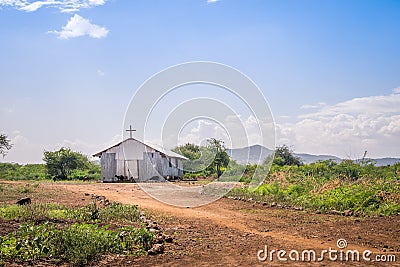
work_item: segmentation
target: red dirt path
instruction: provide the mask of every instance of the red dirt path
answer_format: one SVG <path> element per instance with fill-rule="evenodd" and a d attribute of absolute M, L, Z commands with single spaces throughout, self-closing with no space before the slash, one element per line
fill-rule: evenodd
<path fill-rule="evenodd" d="M 356 249 L 362 252 L 367 249 L 373 252 L 371 259 L 379 254 L 396 256 L 397 262 L 385 263 L 384 266 L 400 266 L 400 216 L 356 218 L 336 215 L 314 214 L 303 211 L 267 207 L 256 203 L 233 200 L 224 198 L 208 205 L 194 208 L 181 208 L 172 206 L 156 201 L 145 193 L 135 184 L 118 184 L 84 183 L 74 184 L 73 183 L 40 183 L 40 189 L 51 193 L 39 200 L 34 198 L 32 202 L 41 202 L 52 201 L 70 205 L 84 205 L 90 202 L 90 197 L 84 194 L 103 195 L 111 201 L 117 201 L 128 204 L 136 204 L 147 211 L 162 228 L 165 233 L 174 237 L 174 242 L 166 245 L 164 253 L 156 256 L 127 257 L 107 256 L 94 265 L 99 266 L 272 266 L 284 264 L 299 266 L 317 265 L 322 266 L 361 266 L 383 264 L 376 262 L 351 262 L 329 261 L 326 254 L 324 262 L 279 262 L 275 252 L 273 261 L 268 260 L 264 262 L 257 260 L 257 252 L 267 245 L 270 252 L 272 249 L 289 251 L 293 249 L 299 251 L 313 249 L 319 254 L 323 249 L 337 249 L 336 242 L 340 237 L 346 239 L 348 246 L 344 250 Z"/>

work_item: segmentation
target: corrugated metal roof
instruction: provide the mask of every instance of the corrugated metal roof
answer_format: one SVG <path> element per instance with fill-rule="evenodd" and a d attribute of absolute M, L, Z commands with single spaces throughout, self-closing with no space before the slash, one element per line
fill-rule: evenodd
<path fill-rule="evenodd" d="M 122 141 L 101 151 L 93 155 L 93 157 L 100 157 L 102 153 L 103 153 L 112 148 L 118 146 L 124 142 L 131 139 L 141 143 L 169 157 L 176 158 L 180 158 L 186 160 L 188 160 L 189 159 L 181 155 L 170 150 L 164 149 L 163 147 L 153 144 L 147 144 L 133 138 L 129 138 Z"/>
<path fill-rule="evenodd" d="M 189 159 L 181 155 L 170 150 L 164 149 L 163 147 L 153 144 L 144 144 L 164 154 L 169 157 L 181 158 L 186 160 Z"/>

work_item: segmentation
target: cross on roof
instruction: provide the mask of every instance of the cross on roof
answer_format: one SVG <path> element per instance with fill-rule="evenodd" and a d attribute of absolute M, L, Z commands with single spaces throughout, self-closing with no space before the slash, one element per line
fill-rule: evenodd
<path fill-rule="evenodd" d="M 133 127 L 130 125 L 130 128 L 127 130 L 126 131 L 130 132 L 130 138 L 132 138 L 132 132 L 137 131 L 131 128 Z"/>

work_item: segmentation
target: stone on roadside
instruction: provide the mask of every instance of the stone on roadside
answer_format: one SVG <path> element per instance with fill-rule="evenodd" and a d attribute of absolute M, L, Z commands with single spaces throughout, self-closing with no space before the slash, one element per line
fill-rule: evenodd
<path fill-rule="evenodd" d="M 149 250 L 148 251 L 148 255 L 153 255 L 162 254 L 164 251 L 164 245 L 162 244 L 154 244 L 152 248 Z"/>

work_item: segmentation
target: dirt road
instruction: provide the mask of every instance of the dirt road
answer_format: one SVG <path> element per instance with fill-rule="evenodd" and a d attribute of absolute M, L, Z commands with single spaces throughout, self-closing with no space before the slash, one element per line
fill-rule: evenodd
<path fill-rule="evenodd" d="M 322 250 L 337 250 L 338 259 L 334 261 L 329 260 L 328 252 L 324 256 L 324 261 L 311 263 L 322 266 L 327 265 L 377 265 L 376 256 L 385 255 L 381 258 L 395 255 L 397 262 L 386 263 L 387 266 L 400 265 L 400 216 L 360 218 L 335 215 L 315 214 L 303 211 L 264 206 L 260 204 L 246 201 L 239 201 L 224 198 L 204 206 L 193 208 L 184 208 L 172 206 L 162 203 L 150 197 L 135 184 L 112 184 L 90 183 L 86 184 L 54 183 L 44 183 L 42 186 L 49 190 L 63 192 L 62 196 L 59 201 L 64 198 L 63 202 L 89 201 L 84 197 L 86 193 L 106 196 L 110 200 L 128 204 L 136 204 L 150 213 L 153 219 L 159 223 L 166 233 L 174 236 L 174 242 L 167 245 L 165 253 L 157 256 L 127 257 L 121 257 L 109 259 L 101 264 L 106 265 L 110 264 L 147 266 L 258 266 L 287 264 L 298 266 L 306 266 L 312 262 L 301 262 L 303 250 L 315 250 L 317 260 L 321 255 Z M 360 254 L 360 261 L 346 261 L 346 254 L 347 250 L 358 250 Z M 337 239 L 346 239 L 347 247 L 343 248 L 344 253 L 340 262 L 340 250 L 337 245 Z M 264 250 L 267 245 L 268 258 L 264 261 L 260 261 L 257 257 L 259 250 Z M 270 258 L 272 250 L 285 250 L 288 254 L 280 256 L 288 261 L 278 261 L 277 251 L 272 253 L 272 261 Z M 300 261 L 292 261 L 288 255 L 291 250 L 296 250 L 299 254 Z M 362 254 L 365 250 L 369 250 L 373 253 L 368 257 L 371 261 L 363 261 Z M 296 253 L 292 252 L 291 258 L 296 258 Z M 258 255 L 264 257 L 264 252 Z M 336 252 L 330 255 L 334 258 Z"/>

